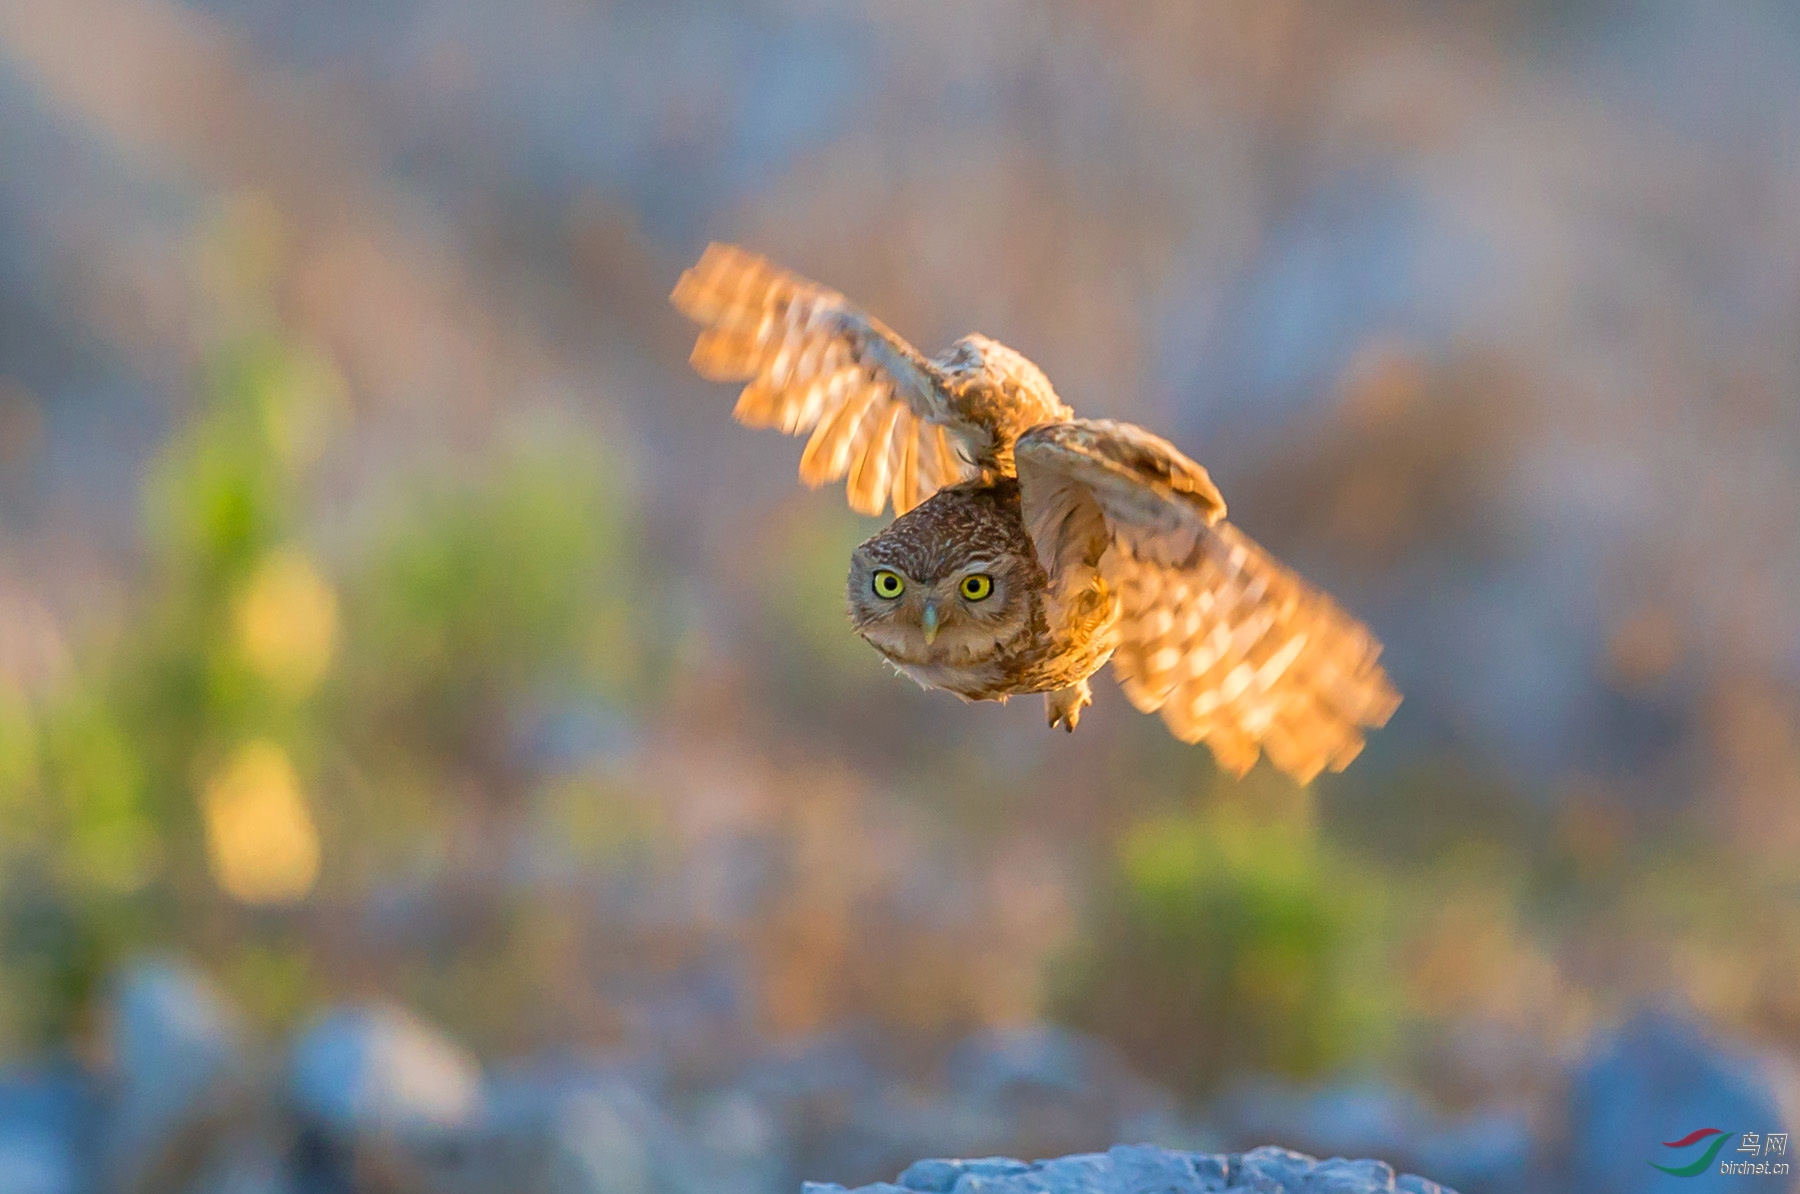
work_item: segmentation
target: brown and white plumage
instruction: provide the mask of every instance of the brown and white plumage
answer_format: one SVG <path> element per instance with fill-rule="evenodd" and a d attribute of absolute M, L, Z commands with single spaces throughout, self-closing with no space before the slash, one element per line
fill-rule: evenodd
<path fill-rule="evenodd" d="M 1166 441 L 1126 422 L 1075 419 L 1035 364 L 1003 344 L 972 334 L 931 360 L 839 295 L 733 246 L 712 245 L 676 286 L 673 304 L 702 327 L 692 363 L 707 378 L 746 382 L 734 414 L 743 423 L 811 435 L 801 461 L 800 478 L 812 487 L 845 477 L 851 507 L 876 515 L 891 501 L 898 518 L 853 555 L 848 597 L 856 631 L 918 682 L 976 700 L 1043 691 L 1052 723 L 1072 730 L 1089 698 L 1087 678 L 1110 658 L 1126 695 L 1140 711 L 1158 711 L 1179 739 L 1209 744 L 1220 765 L 1241 775 L 1265 752 L 1277 767 L 1304 783 L 1325 768 L 1340 770 L 1361 750 L 1366 729 L 1384 724 L 1400 700 L 1378 662 L 1380 645 L 1370 632 L 1224 520 L 1225 503 L 1204 469 Z"/>
<path fill-rule="evenodd" d="M 1039 371 L 1011 350 L 980 337 L 967 337 L 936 361 L 927 361 L 910 345 L 834 291 L 793 275 L 735 246 L 713 244 L 679 280 L 671 300 L 682 313 L 704 326 L 690 359 L 700 374 L 713 380 L 746 382 L 733 415 L 748 426 L 773 426 L 792 436 L 811 432 L 800 466 L 800 479 L 812 488 L 847 476 L 848 504 L 859 513 L 880 514 L 891 498 L 896 514 L 904 514 L 946 484 L 1009 473 L 1011 442 L 1029 426 L 1069 415 Z M 1002 385 L 986 384 L 986 377 L 997 368 Z"/>
<path fill-rule="evenodd" d="M 1082 583 L 1081 569 L 1093 567 L 1120 604 L 1113 667 L 1127 698 L 1143 712 L 1159 711 L 1172 731 L 1186 742 L 1207 741 L 1222 766 L 1242 774 L 1264 750 L 1277 767 L 1304 782 L 1325 767 L 1341 771 L 1362 749 L 1364 727 L 1384 725 L 1400 700 L 1377 661 L 1381 647 L 1370 632 L 1224 520 L 1225 505 L 1203 470 L 1165 441 L 1128 424 L 1079 420 L 1032 429 L 1015 448 L 1029 524 L 1040 557 L 1056 561 L 1070 584 Z"/>

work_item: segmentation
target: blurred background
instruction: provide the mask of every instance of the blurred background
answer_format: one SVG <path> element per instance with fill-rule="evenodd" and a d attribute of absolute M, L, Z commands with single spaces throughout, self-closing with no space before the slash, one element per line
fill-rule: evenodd
<path fill-rule="evenodd" d="M 1378 1155 L 1472 1193 L 1786 1187 L 1782 1178 L 1663 1178 L 1691 1129 L 1784 1133 L 1800 1098 L 1800 439 L 1800 13 L 1785 3 L 1324 2 L 887 4 L 784 0 L 15 0 L 0 7 L 0 1188 L 10 1191 L 776 1191 L 889 1178 L 920 1155 L 1055 1154 L 1128 1141 Z M 850 634 L 841 608 L 848 549 L 879 526 L 794 481 L 800 443 L 731 423 L 732 392 L 694 377 L 668 289 L 710 238 L 741 242 L 847 293 L 928 351 L 978 329 L 1035 357 L 1079 413 L 1143 421 L 1210 467 L 1240 525 L 1374 626 L 1406 702 L 1349 772 L 1298 789 L 1264 765 L 1239 783 L 1102 685 L 1078 735 L 1048 734 L 1036 701 L 969 707 L 896 678 Z"/>

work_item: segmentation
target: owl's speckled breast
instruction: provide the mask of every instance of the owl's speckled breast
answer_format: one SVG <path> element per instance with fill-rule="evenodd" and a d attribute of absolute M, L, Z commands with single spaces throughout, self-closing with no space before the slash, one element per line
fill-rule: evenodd
<path fill-rule="evenodd" d="M 1084 645 L 1072 645 L 1059 649 L 1026 652 L 974 666 L 934 665 L 921 666 L 894 662 L 898 669 L 925 687 L 947 690 L 969 700 L 1005 700 L 1008 696 L 1053 692 L 1087 679 L 1108 661 L 1114 648 L 1108 644 L 1091 651 Z"/>

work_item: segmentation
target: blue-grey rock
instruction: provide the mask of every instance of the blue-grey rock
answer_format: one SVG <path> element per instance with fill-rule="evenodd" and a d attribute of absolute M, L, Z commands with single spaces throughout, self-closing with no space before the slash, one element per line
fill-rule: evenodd
<path fill-rule="evenodd" d="M 98 1118 L 95 1098 L 89 1084 L 73 1070 L 60 1068 L 42 1071 L 11 1070 L 0 1076 L 0 1190 L 13 1194 L 77 1194 L 93 1186 L 86 1161 Z"/>
<path fill-rule="evenodd" d="M 606 1084 L 572 1092 L 560 1100 L 551 1123 L 549 1189 L 557 1194 L 699 1194 L 707 1187 L 694 1161 L 695 1147 L 661 1109 L 639 1092 L 622 1084 Z"/>
<path fill-rule="evenodd" d="M 476 1122 L 481 1108 L 481 1072 L 475 1060 L 456 1044 L 401 1008 L 383 1005 L 335 1010 L 314 1023 L 294 1044 L 290 1058 L 289 1091 L 295 1108 L 316 1124 L 347 1137 L 440 1134 L 468 1128 Z"/>
<path fill-rule="evenodd" d="M 1189 1191 L 1212 1191 L 1225 1189 L 1227 1164 L 1224 1158 L 1189 1154 L 1143 1145 L 1119 1145 L 1109 1151 L 1119 1187 L 1143 1194 L 1185 1194 Z"/>
<path fill-rule="evenodd" d="M 1106 1154 L 1092 1153 L 1068 1156 L 1040 1162 L 1034 1166 L 1027 1180 L 1045 1191 L 1055 1191 L 1059 1194 L 1111 1194 L 1115 1181 L 1111 1159 Z M 958 1190 L 970 1191 L 967 1183 L 977 1179 L 966 1178 L 958 1183 Z M 985 1191 L 994 1188 L 985 1182 L 980 1189 Z"/>
<path fill-rule="evenodd" d="M 1119 1140 L 1153 1139 L 1165 1145 L 1198 1143 L 1180 1120 L 1172 1097 L 1163 1089 L 1145 1080 L 1108 1044 L 1061 1028 L 1041 1026 L 978 1033 L 955 1048 L 947 1063 L 947 1091 L 960 1123 L 985 1125 L 986 1134 L 962 1142 L 982 1149 L 1019 1148 L 1043 1155 L 1107 1148 Z M 953 1138 L 926 1139 L 926 1147 L 941 1147 Z"/>
<path fill-rule="evenodd" d="M 1185 1153 L 1142 1145 L 1116 1146 L 1105 1153 L 1082 1154 L 1030 1163 L 1004 1158 L 920 1161 L 907 1168 L 894 1183 L 878 1183 L 858 1188 L 853 1194 L 1225 1194 L 1237 1191 L 1262 1194 L 1455 1194 L 1450 1190 L 1426 1179 L 1397 1175 L 1385 1161 L 1333 1159 L 1323 1161 L 1285 1148 L 1267 1147 L 1232 1155 Z M 806 1194 L 844 1194 L 844 1186 L 807 1183 Z"/>
<path fill-rule="evenodd" d="M 965 1160 L 929 1160 L 916 1163 L 905 1170 L 898 1180 L 899 1184 L 914 1190 L 947 1191 L 954 1189 L 966 1177 L 978 1180 L 1004 1179 L 1030 1171 L 1032 1167 L 1027 1163 L 1010 1158 L 991 1157 Z"/>
<path fill-rule="evenodd" d="M 1301 1184 L 1305 1194 L 1358 1194 L 1370 1190 L 1386 1191 L 1393 1189 L 1395 1177 L 1392 1167 L 1384 1162 L 1372 1160 L 1346 1160 L 1342 1158 L 1333 1158 L 1316 1164 Z"/>
<path fill-rule="evenodd" d="M 1507 1194 L 1536 1194 L 1542 1184 L 1533 1174 L 1536 1144 L 1528 1118 L 1518 1110 L 1491 1110 L 1464 1116 L 1449 1116 L 1433 1110 L 1407 1090 L 1379 1081 L 1352 1082 L 1322 1087 L 1308 1087 L 1265 1079 L 1236 1085 L 1213 1103 L 1209 1116 L 1234 1139 L 1279 1138 L 1315 1155 L 1380 1156 L 1399 1166 L 1420 1169 L 1454 1185 Z"/>
<path fill-rule="evenodd" d="M 897 1181 L 900 1186 L 927 1194 L 947 1194 L 954 1186 L 966 1163 L 939 1159 L 927 1159 L 915 1163 L 902 1172 Z"/>
<path fill-rule="evenodd" d="M 712 1093 L 699 1100 L 692 1113 L 690 1135 L 701 1151 L 700 1160 L 710 1176 L 706 1186 L 709 1194 L 758 1194 L 792 1186 L 784 1181 L 788 1162 L 787 1143 L 773 1109 L 744 1092 L 729 1089 Z"/>
<path fill-rule="evenodd" d="M 950 1089 L 969 1096 L 998 1099 L 1034 1092 L 1054 1092 L 1071 1099 L 1105 1099 L 1115 1113 L 1133 1114 L 1163 1108 L 1170 1100 L 1165 1092 L 1139 1077 L 1119 1055 L 1103 1042 L 1054 1026 L 1042 1025 L 1025 1028 L 987 1031 L 973 1036 L 954 1049 L 947 1066 Z"/>
<path fill-rule="evenodd" d="M 654 1113 L 638 1095 L 622 1090 L 574 1092 L 557 1107 L 551 1126 L 550 1180 L 552 1188 L 569 1194 L 608 1191 L 618 1194 L 656 1194 L 656 1180 L 653 1132 L 645 1132 L 646 1122 Z"/>
<path fill-rule="evenodd" d="M 184 1188 L 184 1194 L 300 1194 L 284 1158 L 271 1140 L 258 1135 L 247 1135 L 232 1140 L 208 1160 L 191 1184 Z"/>
<path fill-rule="evenodd" d="M 1709 1039 L 1692 1022 L 1670 1013 L 1649 1013 L 1631 1020 L 1571 1076 L 1566 1118 L 1568 1132 L 1561 1161 L 1571 1194 L 1635 1194 L 1677 1187 L 1692 1194 L 1748 1188 L 1757 1179 L 1718 1172 L 1718 1162 L 1691 1178 L 1673 1179 L 1651 1168 L 1652 1162 L 1676 1168 L 1693 1162 L 1704 1152 L 1705 1141 L 1684 1149 L 1670 1149 L 1661 1142 L 1677 1140 L 1696 1129 L 1710 1127 L 1735 1135 L 1788 1131 L 1793 1126 L 1784 1121 L 1779 1080 L 1772 1066 L 1748 1052 Z"/>
<path fill-rule="evenodd" d="M 103 1149 L 108 1188 L 134 1189 L 178 1154 L 195 1153 L 194 1137 L 235 1111 L 248 1080 L 245 1032 L 240 1015 L 201 972 L 173 958 L 135 962 L 122 971 L 113 988 L 107 1018 L 112 1058 L 110 1085 L 112 1107 Z"/>
<path fill-rule="evenodd" d="M 1303 1183 L 1315 1164 L 1315 1158 L 1284 1148 L 1266 1146 L 1244 1154 L 1233 1169 L 1234 1184 L 1228 1184 L 1227 1189 L 1247 1189 L 1262 1194 L 1301 1194 Z"/>
<path fill-rule="evenodd" d="M 763 1154 L 778 1150 L 767 1122 L 741 1100 L 710 1096 L 696 1111 L 696 1130 L 689 1131 L 629 1067 L 551 1065 L 499 1069 L 485 1084 L 482 1128 L 468 1134 L 493 1181 L 477 1190 L 529 1190 L 557 1194 L 762 1194 L 776 1186 Z"/>
<path fill-rule="evenodd" d="M 1208 1143 L 1178 1118 L 1167 1094 L 1141 1079 L 1106 1045 L 1056 1028 L 982 1032 L 961 1043 L 946 1061 L 942 1084 L 928 1090 L 897 1076 L 892 1042 L 866 1031 L 845 1030 L 751 1060 L 725 1086 L 761 1107 L 776 1141 L 766 1172 L 783 1175 L 759 1189 L 794 1190 L 806 1178 L 828 1175 L 862 1182 L 896 1173 L 924 1154 L 979 1156 L 998 1151 L 1054 1156 L 1107 1147 L 1119 1139 L 1150 1139 L 1167 1146 Z M 963 1170 L 941 1169 L 937 1194 L 950 1194 Z"/>
<path fill-rule="evenodd" d="M 1395 1187 L 1399 1194 L 1452 1194 L 1446 1188 L 1435 1182 L 1408 1173 L 1397 1178 Z"/>

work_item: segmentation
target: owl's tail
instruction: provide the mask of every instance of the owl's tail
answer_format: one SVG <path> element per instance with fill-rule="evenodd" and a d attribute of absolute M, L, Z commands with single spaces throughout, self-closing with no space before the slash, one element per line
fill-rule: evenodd
<path fill-rule="evenodd" d="M 1157 712 L 1182 741 L 1208 743 L 1221 767 L 1241 776 L 1265 751 L 1274 765 L 1303 784 L 1325 769 L 1343 770 L 1364 748 L 1364 730 L 1385 724 L 1402 699 L 1377 661 L 1382 647 L 1369 630 L 1291 572 L 1228 522 L 1215 524 L 1196 563 L 1180 571 L 1113 552 L 1104 567 L 1120 596 L 1119 644 L 1112 661 L 1127 697 L 1142 712 Z"/>

